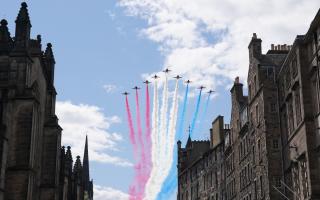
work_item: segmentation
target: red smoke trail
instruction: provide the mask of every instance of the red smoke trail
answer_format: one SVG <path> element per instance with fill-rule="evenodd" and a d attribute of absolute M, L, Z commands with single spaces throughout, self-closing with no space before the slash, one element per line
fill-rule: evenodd
<path fill-rule="evenodd" d="M 133 147 L 134 155 L 135 160 L 137 160 L 138 154 L 137 146 L 136 144 L 135 137 L 135 133 L 132 119 L 132 115 L 130 110 L 129 101 L 128 103 L 128 98 L 126 95 L 126 109 L 128 121 L 129 127 L 129 135 L 130 141 Z M 137 191 L 136 184 L 132 184 L 129 189 L 129 195 L 130 195 L 129 199 L 131 200 L 135 200 L 136 198 L 136 193 Z M 135 170 L 136 174 L 139 174 L 137 165 L 136 167 L 135 165 Z"/>
<path fill-rule="evenodd" d="M 151 127 L 150 120 L 151 122 L 150 111 L 150 103 L 149 88 L 147 84 L 146 86 L 146 136 L 147 146 L 147 150 L 148 154 L 152 155 L 151 154 Z"/>
<path fill-rule="evenodd" d="M 141 153 L 142 159 L 145 159 L 145 154 L 144 143 L 142 134 L 141 117 L 140 112 L 139 97 L 138 90 L 136 90 L 136 111 L 137 119 L 138 135 L 138 139 L 141 146 Z"/>
<path fill-rule="evenodd" d="M 129 133 L 130 138 L 130 142 L 131 142 L 134 148 L 134 153 L 136 157 L 137 150 L 136 147 L 135 135 L 134 128 L 133 124 L 132 117 L 129 104 L 127 95 L 126 98 L 126 107 L 128 122 L 129 126 L 129 130 L 130 134 Z"/>
<path fill-rule="evenodd" d="M 133 187 L 135 187 L 135 190 L 130 191 L 134 191 L 135 197 L 136 200 L 142 200 L 144 194 L 146 182 L 147 182 L 149 175 L 148 165 L 147 163 L 145 147 L 142 133 L 141 118 L 140 109 L 139 98 L 139 94 L 137 89 L 136 92 L 136 111 L 137 119 L 138 135 L 138 140 L 140 147 L 140 155 L 141 157 L 139 161 L 135 166 L 136 174 Z"/>

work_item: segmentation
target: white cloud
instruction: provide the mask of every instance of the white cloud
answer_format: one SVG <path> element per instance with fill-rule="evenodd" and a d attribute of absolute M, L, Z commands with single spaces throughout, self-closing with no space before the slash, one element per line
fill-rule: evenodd
<path fill-rule="evenodd" d="M 194 82 L 193 86 L 196 87 L 203 84 L 214 89 L 218 86 L 225 86 L 227 80 L 228 84 L 238 75 L 244 81 L 246 80 L 248 65 L 248 51 L 247 47 L 254 31 L 263 39 L 263 47 L 264 51 L 268 50 L 271 43 L 292 44 L 296 35 L 305 33 L 315 14 L 320 5 L 320 0 L 314 0 L 303 1 L 293 0 L 271 0 L 267 1 L 263 0 L 229 0 L 225 1 L 217 0 L 200 0 L 194 1 L 176 0 L 118 0 L 120 6 L 124 7 L 129 15 L 136 16 L 146 20 L 149 24 L 140 32 L 145 36 L 151 40 L 159 44 L 159 48 L 165 56 L 165 66 L 171 66 L 173 71 L 193 80 Z"/>
<path fill-rule="evenodd" d="M 115 85 L 110 84 L 106 84 L 104 85 L 103 86 L 104 90 L 108 93 L 112 93 L 117 90 L 117 86 Z"/>
<path fill-rule="evenodd" d="M 119 190 L 117 190 L 113 188 L 100 186 L 98 185 L 94 185 L 94 199 L 97 200 L 127 200 L 129 199 L 129 195 Z"/>
<path fill-rule="evenodd" d="M 122 137 L 119 133 L 109 132 L 110 126 L 113 124 L 122 122 L 118 116 L 106 117 L 102 112 L 100 108 L 95 106 L 82 104 L 76 105 L 68 101 L 62 102 L 57 101 L 56 108 L 57 115 L 59 119 L 59 123 L 63 129 L 62 137 L 62 141 L 63 145 L 70 145 L 72 148 L 73 156 L 80 155 L 82 158 L 83 154 L 84 145 L 86 134 L 88 135 L 89 143 L 89 158 L 94 161 L 105 163 L 108 163 L 120 166 L 132 166 L 132 164 L 126 160 L 123 159 L 116 156 L 109 155 L 106 151 L 118 151 L 117 147 L 118 143 L 122 141 Z"/>

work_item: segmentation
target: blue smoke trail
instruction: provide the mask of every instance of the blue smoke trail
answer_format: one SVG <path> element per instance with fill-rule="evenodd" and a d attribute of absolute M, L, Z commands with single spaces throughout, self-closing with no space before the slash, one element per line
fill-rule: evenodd
<path fill-rule="evenodd" d="M 196 108 L 196 112 L 195 110 L 194 116 L 192 122 L 190 133 L 190 136 L 192 136 L 193 130 L 194 130 L 198 115 L 200 104 L 201 100 L 202 90 L 200 90 L 199 95 L 197 101 Z"/>
<path fill-rule="evenodd" d="M 184 126 L 184 122 L 186 110 L 188 98 L 189 88 L 189 84 L 187 84 L 185 94 L 184 96 L 183 107 L 180 118 L 179 125 L 178 134 L 177 139 L 180 140 L 182 136 L 184 131 L 183 132 Z"/>
<path fill-rule="evenodd" d="M 162 187 L 161 191 L 158 195 L 157 200 L 166 200 L 170 198 L 176 190 L 177 188 L 178 183 L 177 182 L 177 167 L 176 169 L 177 163 L 177 145 L 175 145 L 174 152 L 175 152 L 174 157 L 174 161 L 171 167 L 170 172 L 165 181 Z"/>

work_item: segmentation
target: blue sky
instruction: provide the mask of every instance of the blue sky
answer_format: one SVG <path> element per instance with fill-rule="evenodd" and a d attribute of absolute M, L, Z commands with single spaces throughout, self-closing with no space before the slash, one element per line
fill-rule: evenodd
<path fill-rule="evenodd" d="M 178 73 L 195 81 L 192 94 L 196 87 L 202 84 L 217 91 L 217 96 L 211 100 L 205 121 L 197 124 L 195 134 L 196 139 L 205 139 L 209 133 L 210 123 L 218 114 L 224 115 L 228 124 L 231 107 L 229 90 L 236 75 L 245 83 L 248 64 L 247 46 L 253 31 L 263 38 L 263 50 L 266 51 L 271 43 L 292 43 L 296 35 L 305 33 L 320 4 L 317 0 L 298 2 L 291 0 L 279 2 L 274 0 L 266 2 L 245 0 L 241 2 L 232 1 L 204 0 L 192 2 L 186 6 L 181 0 L 174 1 L 164 0 L 155 1 L 129 0 L 64 1 L 60 0 L 51 1 L 36 0 L 28 2 L 32 26 L 32 38 L 41 33 L 44 48 L 47 42 L 52 42 L 56 60 L 55 83 L 58 94 L 57 112 L 64 130 L 64 143 L 74 146 L 74 152 L 82 155 L 85 134 L 88 133 L 91 150 L 91 176 L 99 189 L 97 199 L 125 199 L 128 188 L 133 178 L 133 169 L 130 165 L 133 161 L 132 148 L 129 142 L 123 96 L 120 94 L 135 85 L 142 85 L 143 78 L 160 71 L 167 65 L 171 66 L 174 74 Z M 8 19 L 11 35 L 14 35 L 14 23 L 21 2 L 16 0 L 3 0 L 0 12 L 0 17 Z M 190 123 L 195 106 L 195 98 L 191 95 L 187 111 L 186 126 Z M 73 113 L 74 119 L 67 118 L 67 114 Z M 182 96 L 184 87 L 180 84 Z M 88 119 L 88 125 L 83 125 Z M 271 9 L 264 9 L 267 5 Z M 80 119 L 74 117 L 81 115 Z"/>

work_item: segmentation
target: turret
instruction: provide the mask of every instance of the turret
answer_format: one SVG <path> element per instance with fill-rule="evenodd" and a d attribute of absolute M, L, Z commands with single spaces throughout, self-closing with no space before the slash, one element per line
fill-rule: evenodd
<path fill-rule="evenodd" d="M 21 5 L 21 7 L 19 13 L 15 22 L 16 22 L 15 42 L 15 45 L 14 50 L 17 51 L 22 51 L 27 50 L 29 44 L 31 28 L 32 27 L 29 16 L 27 5 L 24 1 Z"/>

